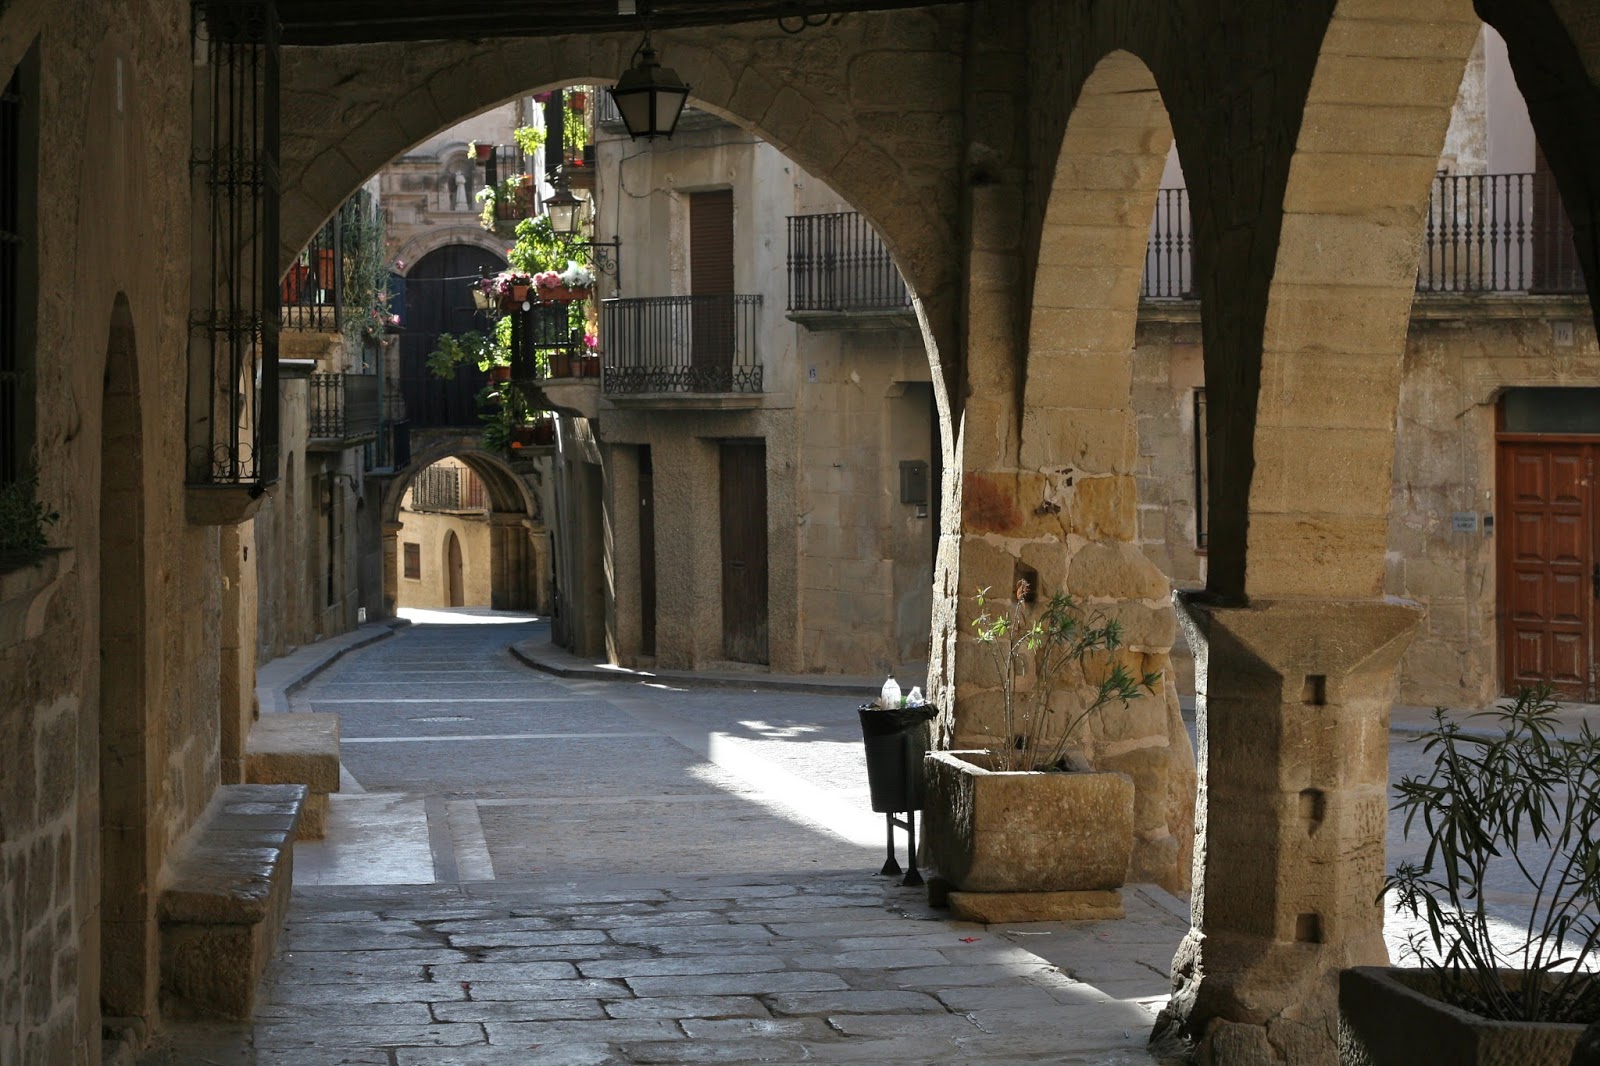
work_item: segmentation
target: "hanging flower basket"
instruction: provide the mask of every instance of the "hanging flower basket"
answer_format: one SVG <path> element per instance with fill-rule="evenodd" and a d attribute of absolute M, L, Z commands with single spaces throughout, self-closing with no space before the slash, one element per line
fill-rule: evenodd
<path fill-rule="evenodd" d="M 487 143 L 482 144 L 474 143 L 473 150 L 475 158 L 478 163 L 487 163 L 493 155 L 495 146 Z"/>
<path fill-rule="evenodd" d="M 585 91 L 575 90 L 569 93 L 567 97 L 567 103 L 570 110 L 576 113 L 581 113 L 585 110 L 587 101 L 587 94 Z"/>
<path fill-rule="evenodd" d="M 489 379 L 493 382 L 501 383 L 508 382 L 511 377 L 511 367 L 497 365 L 489 367 Z"/>

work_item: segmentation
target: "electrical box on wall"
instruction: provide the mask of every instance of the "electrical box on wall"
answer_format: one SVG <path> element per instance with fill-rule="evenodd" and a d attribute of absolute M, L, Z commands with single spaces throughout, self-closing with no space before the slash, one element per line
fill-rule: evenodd
<path fill-rule="evenodd" d="M 900 503 L 905 504 L 925 506 L 929 503 L 929 464 L 922 460 L 906 460 L 900 462 Z"/>

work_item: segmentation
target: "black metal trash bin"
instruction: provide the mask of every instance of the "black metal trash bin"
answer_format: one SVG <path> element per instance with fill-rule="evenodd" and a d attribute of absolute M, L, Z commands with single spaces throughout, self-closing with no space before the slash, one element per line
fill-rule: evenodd
<path fill-rule="evenodd" d="M 858 709 L 864 740 L 872 811 L 879 813 L 896 813 L 923 809 L 925 792 L 923 762 L 929 746 L 925 723 L 935 716 L 937 708 L 931 705 L 894 709 L 879 709 L 866 705 Z"/>
<path fill-rule="evenodd" d="M 928 749 L 927 722 L 935 716 L 937 708 L 931 705 L 884 710 L 867 705 L 859 708 L 866 758 L 871 807 L 873 811 L 885 814 L 886 824 L 887 857 L 880 875 L 900 874 L 901 869 L 895 857 L 894 830 L 897 826 L 908 831 L 908 867 L 903 885 L 919 885 L 923 883 L 916 861 L 915 812 L 923 809 L 925 793 L 924 758 Z M 903 811 L 904 821 L 894 817 Z"/>

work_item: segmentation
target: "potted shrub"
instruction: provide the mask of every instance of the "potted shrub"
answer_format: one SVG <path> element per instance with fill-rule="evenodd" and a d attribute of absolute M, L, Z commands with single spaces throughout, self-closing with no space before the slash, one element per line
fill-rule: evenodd
<path fill-rule="evenodd" d="M 1406 968 L 1360 967 L 1342 972 L 1339 987 L 1341 1045 L 1349 1049 L 1348 1063 L 1414 1065 L 1516 1063 L 1520 1066 L 1569 1066 L 1585 1026 L 1600 1021 L 1600 980 L 1591 972 L 1600 962 L 1600 739 L 1585 722 L 1577 736 L 1560 736 L 1550 688 L 1524 689 L 1509 703 L 1457 722 L 1442 708 L 1435 710 L 1435 726 L 1417 738 L 1435 756 L 1426 776 L 1405 777 L 1396 785 L 1408 840 L 1419 822 L 1427 845 L 1421 862 L 1401 862 L 1385 882 L 1399 912 L 1423 923 L 1403 951 L 1414 966 Z M 1527 918 L 1508 923 L 1484 892 L 1526 901 Z"/>
<path fill-rule="evenodd" d="M 1133 846 L 1133 781 L 1125 774 L 1093 771 L 1083 756 L 1080 729 L 1111 704 L 1126 705 L 1159 682 L 1158 673 L 1136 678 L 1114 658 L 1122 640 L 1119 623 L 1084 610 L 1069 594 L 1057 593 L 1031 607 L 1029 582 L 1018 581 L 1012 601 L 991 611 L 987 588 L 978 595 L 979 616 L 972 623 L 977 644 L 987 652 L 1002 692 L 1000 734 L 1011 739 L 990 751 L 935 751 L 927 758 L 926 850 L 958 915 L 981 921 L 1053 920 L 1122 916 L 1119 889 L 1126 875 Z"/>

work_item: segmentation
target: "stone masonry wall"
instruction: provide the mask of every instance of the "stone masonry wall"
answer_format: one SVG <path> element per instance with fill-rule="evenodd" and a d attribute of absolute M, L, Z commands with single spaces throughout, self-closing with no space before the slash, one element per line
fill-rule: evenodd
<path fill-rule="evenodd" d="M 1485 531 L 1483 517 L 1495 514 L 1495 403 L 1505 387 L 1592 386 L 1600 371 L 1600 352 L 1585 304 L 1571 297 L 1419 297 L 1413 306 L 1400 391 L 1384 591 L 1424 606 L 1423 624 L 1401 660 L 1399 702 L 1416 706 L 1484 707 L 1500 696 L 1496 574 L 1496 536 Z M 1141 313 L 1134 396 L 1139 412 L 1141 548 L 1179 587 L 1196 585 L 1205 561 L 1193 548 L 1194 462 L 1192 426 L 1184 420 L 1197 385 L 1195 358 L 1200 341 L 1196 310 L 1147 305 Z M 1454 513 L 1475 513 L 1477 530 L 1459 533 L 1451 527 Z M 1572 326 L 1572 344 L 1556 345 L 1554 323 Z"/>
<path fill-rule="evenodd" d="M 188 525 L 184 510 L 186 296 L 190 217 L 189 158 L 189 97 L 192 74 L 189 4 L 173 0 L 130 6 L 78 0 L 19 0 L 0 9 L 0 72 L 7 76 L 31 50 L 38 91 L 26 106 L 37 115 L 41 149 L 24 164 L 37 179 L 38 304 L 21 309 L 34 320 L 36 448 L 42 500 L 62 517 L 48 532 L 52 545 L 72 549 L 74 566 L 51 599 L 38 636 L 0 648 L 0 974 L 0 1062 L 98 1064 L 102 998 L 122 1013 L 153 1014 L 153 873 L 211 796 L 219 771 L 217 707 L 221 602 L 217 529 Z M 100 520 L 102 399 L 111 323 L 121 314 L 117 358 L 132 362 L 124 406 L 137 394 L 138 468 L 116 487 L 140 512 L 131 542 L 107 545 L 107 565 L 131 568 L 128 598 L 103 606 L 138 636 L 140 676 L 100 676 Z M 101 701 L 112 693 L 137 721 L 115 723 L 119 735 L 140 738 L 108 774 L 126 783 L 136 822 L 120 829 L 103 870 L 99 810 Z M 121 911 L 117 938 L 101 936 L 101 880 Z M 101 941 L 124 962 L 102 984 Z"/>

